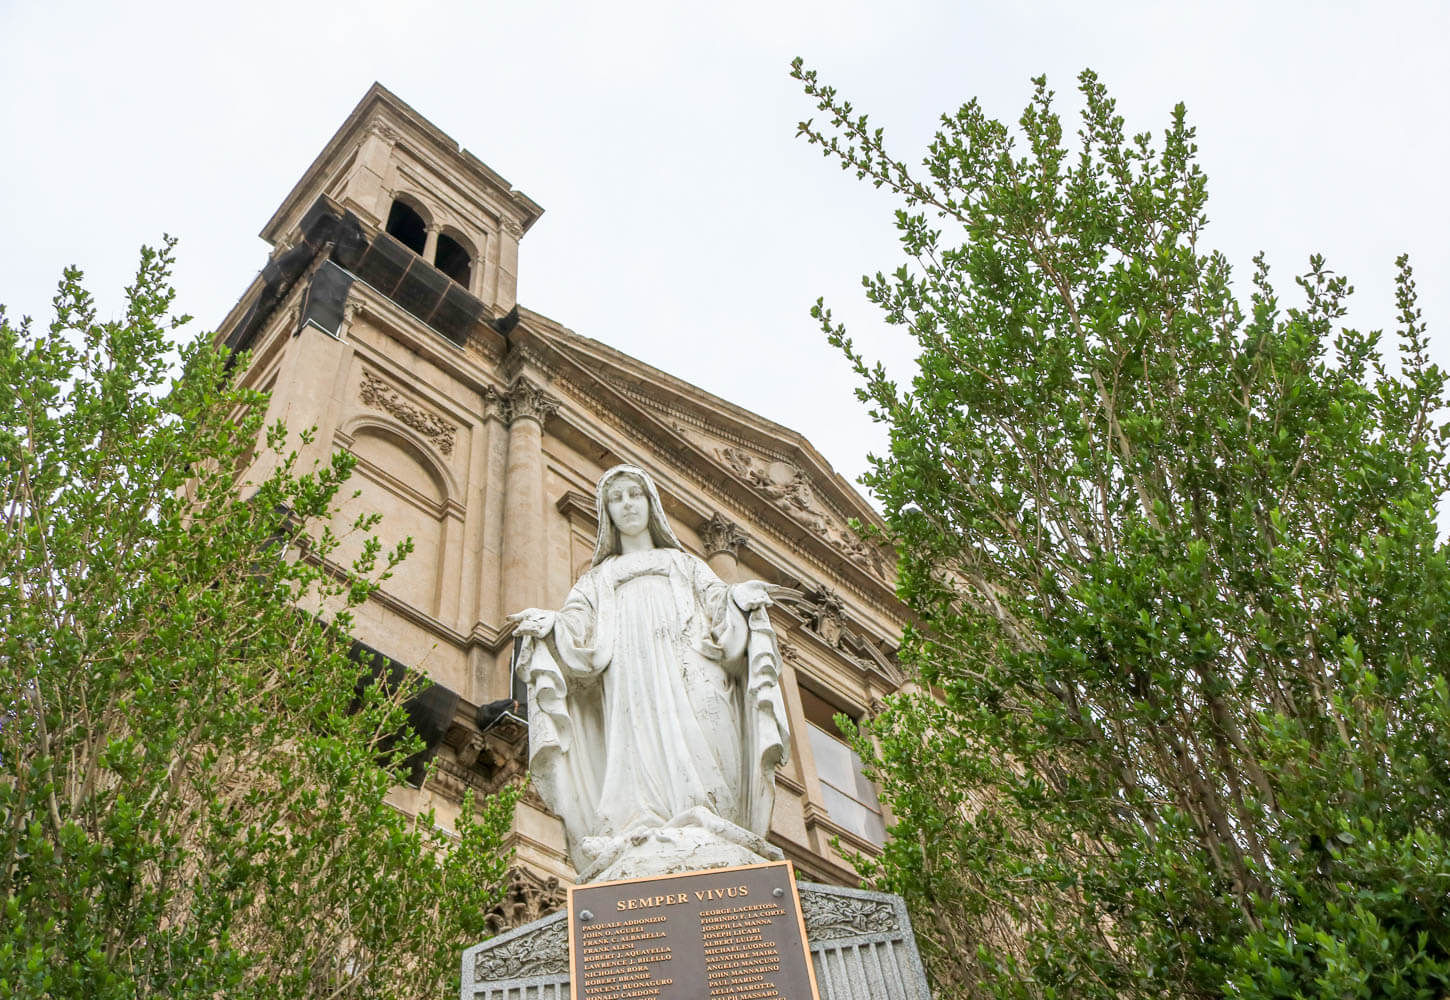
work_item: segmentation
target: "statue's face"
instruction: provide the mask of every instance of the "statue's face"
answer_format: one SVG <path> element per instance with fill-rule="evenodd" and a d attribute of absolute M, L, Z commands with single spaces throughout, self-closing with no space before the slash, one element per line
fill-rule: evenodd
<path fill-rule="evenodd" d="M 613 478 L 607 485 L 605 491 L 606 508 L 612 521 L 621 534 L 628 536 L 636 535 L 648 528 L 649 518 L 649 499 L 643 484 L 633 476 L 620 475 Z"/>

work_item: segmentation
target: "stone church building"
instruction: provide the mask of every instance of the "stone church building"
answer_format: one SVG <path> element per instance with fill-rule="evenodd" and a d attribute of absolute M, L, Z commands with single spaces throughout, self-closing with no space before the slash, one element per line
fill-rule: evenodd
<path fill-rule="evenodd" d="M 588 338 L 515 301 L 522 242 L 543 209 L 386 89 L 374 84 L 261 231 L 275 251 L 217 333 L 229 348 L 251 352 L 247 383 L 271 392 L 271 414 L 295 430 L 316 427 L 302 467 L 343 447 L 358 458 L 334 559 L 345 566 L 363 545 L 346 527 L 363 510 L 383 513 L 377 533 L 386 545 L 411 536 L 414 552 L 355 617 L 358 655 L 405 667 L 432 682 L 409 706 L 433 767 L 393 795 L 408 813 L 431 807 L 446 827 L 467 788 L 483 795 L 520 776 L 527 747 L 527 709 L 510 670 L 515 643 L 505 615 L 527 607 L 558 607 L 591 558 L 596 531 L 594 485 L 603 470 L 626 461 L 651 472 L 681 542 L 729 582 L 756 578 L 800 592 L 770 608 L 785 665 L 783 685 L 794 746 L 780 771 L 769 837 L 805 877 L 825 883 L 856 884 L 844 852 L 875 852 L 889 820 L 832 718 L 839 712 L 858 719 L 901 681 L 892 655 L 905 618 L 893 589 L 892 552 L 860 541 L 847 520 L 877 521 L 871 506 L 800 435 Z M 561 823 L 528 794 L 517 810 L 512 838 L 518 864 L 497 924 L 511 927 L 562 904 L 560 884 L 572 880 Z"/>

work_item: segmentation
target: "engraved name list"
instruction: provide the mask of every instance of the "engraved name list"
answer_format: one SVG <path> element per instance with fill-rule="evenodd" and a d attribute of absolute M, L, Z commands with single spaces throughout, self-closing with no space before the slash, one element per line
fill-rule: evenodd
<path fill-rule="evenodd" d="M 814 1000 L 817 996 L 793 877 L 788 863 L 774 863 L 571 888 L 569 910 L 571 978 L 573 1000 L 683 1000 L 706 996 L 711 1000 Z"/>

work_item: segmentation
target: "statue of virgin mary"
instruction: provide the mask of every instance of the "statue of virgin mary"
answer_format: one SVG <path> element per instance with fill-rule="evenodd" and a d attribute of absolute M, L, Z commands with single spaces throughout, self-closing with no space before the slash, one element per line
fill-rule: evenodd
<path fill-rule="evenodd" d="M 758 580 L 728 586 L 700 559 L 684 551 L 665 518 L 655 486 L 644 470 L 623 464 L 605 472 L 597 487 L 598 535 L 591 567 L 579 578 L 559 611 L 530 609 L 511 616 L 523 638 L 516 669 L 529 688 L 529 764 L 534 784 L 546 804 L 563 819 L 571 858 L 582 883 L 777 860 L 782 854 L 765 840 L 774 798 L 774 768 L 788 758 L 789 736 L 779 684 L 780 662 L 775 636 L 765 610 L 770 603 L 769 588 Z"/>

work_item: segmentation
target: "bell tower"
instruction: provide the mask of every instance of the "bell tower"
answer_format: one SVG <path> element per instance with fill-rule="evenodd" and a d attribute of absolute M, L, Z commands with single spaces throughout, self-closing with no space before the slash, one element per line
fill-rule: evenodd
<path fill-rule="evenodd" d="M 411 669 L 434 682 L 408 708 L 436 769 L 427 787 L 396 789 L 397 805 L 410 812 L 433 806 L 444 824 L 468 786 L 485 793 L 517 774 L 525 732 L 522 706 L 510 704 L 512 640 L 502 616 L 525 596 L 542 600 L 541 569 L 516 554 L 544 552 L 541 429 L 554 404 L 546 392 L 506 360 L 519 315 L 516 300 L 519 243 L 543 209 L 382 86 L 374 84 L 267 222 L 261 234 L 274 249 L 262 270 L 222 325 L 217 338 L 234 351 L 251 351 L 247 382 L 271 393 L 269 418 L 285 421 L 307 468 L 341 446 L 359 459 L 348 490 L 357 490 L 333 528 L 344 540 L 333 561 L 346 566 L 364 542 L 346 531 L 358 512 L 382 513 L 378 534 L 386 547 L 410 538 L 414 551 L 355 616 L 359 653 L 380 669 Z M 515 557 L 509 584 L 500 586 L 508 555 Z"/>
<path fill-rule="evenodd" d="M 309 212 L 323 199 L 344 215 L 350 213 L 366 233 L 386 232 L 420 261 L 431 265 L 485 306 L 494 317 L 505 315 L 516 305 L 519 242 L 542 213 L 542 208 L 379 84 L 374 84 L 264 227 L 261 236 L 279 250 L 295 245 Z"/>

